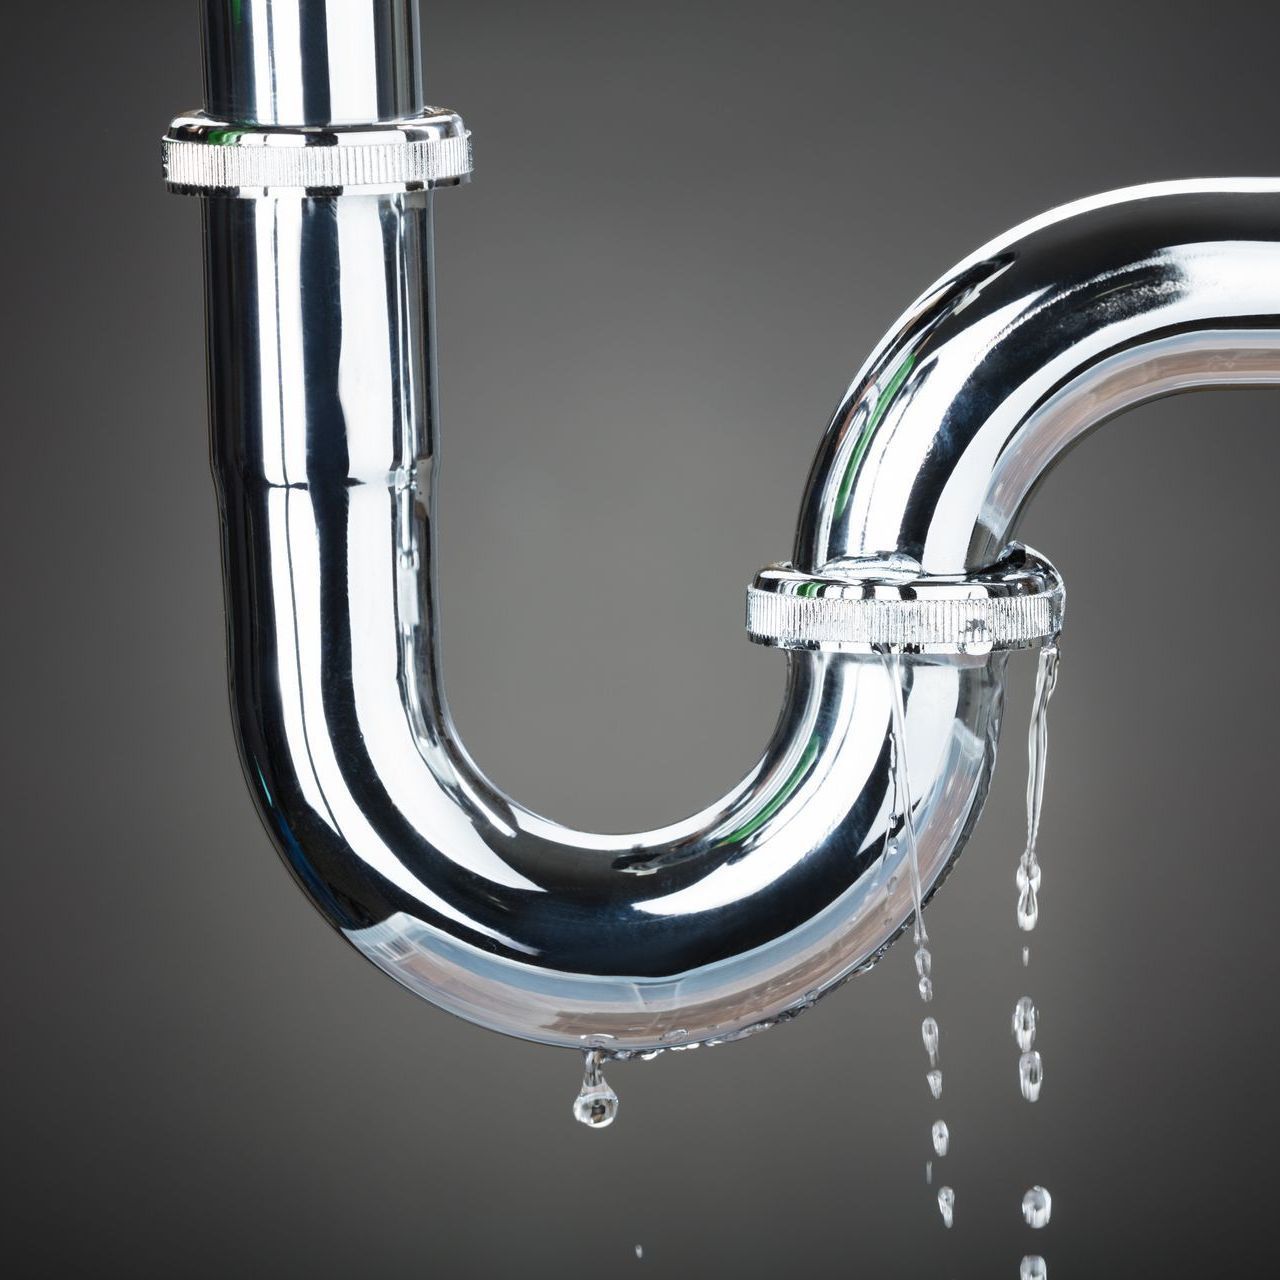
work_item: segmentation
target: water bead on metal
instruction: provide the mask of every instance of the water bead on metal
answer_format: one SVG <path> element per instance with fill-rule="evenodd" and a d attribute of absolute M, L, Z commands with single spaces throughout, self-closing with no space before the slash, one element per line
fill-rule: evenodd
<path fill-rule="evenodd" d="M 619 1102 L 618 1096 L 609 1085 L 603 1073 L 603 1050 L 593 1049 L 584 1052 L 584 1074 L 580 1091 L 574 1102 L 573 1113 L 579 1122 L 591 1128 L 603 1128 L 609 1126 L 616 1118 Z"/>

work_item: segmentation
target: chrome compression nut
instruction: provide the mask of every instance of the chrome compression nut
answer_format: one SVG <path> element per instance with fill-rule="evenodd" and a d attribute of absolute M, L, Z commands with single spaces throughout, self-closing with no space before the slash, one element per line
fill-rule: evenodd
<path fill-rule="evenodd" d="M 162 142 L 165 180 L 171 191 L 184 194 L 255 198 L 279 194 L 329 196 L 347 193 L 381 194 L 420 191 L 467 182 L 473 167 L 470 133 L 459 114 L 431 106 L 415 116 L 377 124 L 307 126 L 243 125 L 218 121 L 199 111 L 175 118 Z"/>
<path fill-rule="evenodd" d="M 919 654 L 985 655 L 994 651 L 1027 648 L 1054 639 L 1062 628 L 1066 593 L 1059 573 L 1047 559 L 1023 545 L 1011 544 L 993 566 L 963 575 L 925 575 L 917 562 L 905 557 L 834 562 L 815 575 L 801 573 L 787 563 L 769 566 L 759 572 L 747 593 L 746 626 L 752 642 L 776 648 L 864 654 L 893 650 Z"/>

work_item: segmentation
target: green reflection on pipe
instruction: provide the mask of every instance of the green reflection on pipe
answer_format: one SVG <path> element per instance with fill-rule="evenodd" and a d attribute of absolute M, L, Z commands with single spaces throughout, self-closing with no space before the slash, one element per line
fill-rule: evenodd
<path fill-rule="evenodd" d="M 873 436 L 897 396 L 916 361 L 915 353 L 907 353 L 894 371 L 880 396 L 857 441 L 845 471 L 837 498 L 835 513 L 837 519 L 843 516 L 848 504 L 856 474 Z"/>
<path fill-rule="evenodd" d="M 815 733 L 810 739 L 800 760 L 773 798 L 755 815 L 741 826 L 716 843 L 715 847 L 720 848 L 744 840 L 757 831 L 791 796 L 811 770 L 820 749 L 819 735 Z"/>

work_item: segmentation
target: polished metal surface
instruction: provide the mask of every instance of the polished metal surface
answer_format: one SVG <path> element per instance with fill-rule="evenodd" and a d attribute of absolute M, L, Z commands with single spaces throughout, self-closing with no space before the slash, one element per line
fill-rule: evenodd
<path fill-rule="evenodd" d="M 1033 219 L 980 249 L 922 295 L 899 321 L 856 377 L 824 438 L 807 485 L 793 557 L 798 568 L 812 571 L 833 560 L 896 552 L 916 558 L 929 573 L 952 573 L 989 563 L 1005 543 L 1038 479 L 1091 428 L 1138 404 L 1183 390 L 1280 383 L 1280 181 L 1273 179 L 1208 179 L 1137 187 L 1083 200 Z"/>
<path fill-rule="evenodd" d="M 752 642 L 784 649 L 870 654 L 891 650 L 920 655 L 985 655 L 996 651 L 1027 648 L 1057 637 L 1062 628 L 1066 593 L 1059 573 L 1043 556 L 1015 543 L 991 567 L 959 574 L 924 574 L 919 563 L 902 556 L 832 562 L 819 574 L 802 573 L 788 563 L 769 566 L 758 573 L 747 594 L 747 631 Z"/>
<path fill-rule="evenodd" d="M 222 514 L 233 708 L 247 778 L 274 841 L 309 898 L 368 958 L 430 1001 L 488 1027 L 539 1041 L 625 1053 L 737 1037 L 789 1016 L 880 955 L 911 914 L 911 894 L 894 825 L 889 758 L 890 691 L 881 662 L 845 652 L 791 652 L 779 724 L 752 771 L 726 797 L 682 822 L 629 836 L 572 831 L 523 808 L 485 778 L 456 737 L 440 675 L 435 569 L 438 436 L 433 345 L 431 195 L 398 194 L 204 201 L 214 471 Z M 1034 481 L 1091 426 L 1137 402 L 1191 387 L 1280 383 L 1280 180 L 1172 184 L 1109 195 L 1044 216 L 986 247 L 921 297 L 860 373 L 821 446 L 801 512 L 794 568 L 818 578 L 852 559 L 910 556 L 926 575 L 965 575 L 997 563 Z M 925 893 L 935 889 L 977 820 L 991 774 L 1007 656 L 904 657 L 907 747 Z M 333 79 L 310 65 L 316 42 L 278 39 L 281 24 L 319 21 L 331 35 L 348 5 L 208 3 L 210 30 L 224 31 L 233 7 L 256 24 L 213 49 L 208 82 L 239 103 L 235 113 L 211 91 L 211 114 L 278 124 L 294 93 L 264 96 L 263 85 Z M 402 85 L 405 50 L 375 47 L 367 71 Z M 403 32 L 415 26 L 408 4 L 394 5 Z M 264 41 L 261 13 L 275 21 L 275 41 Z"/>
<path fill-rule="evenodd" d="M 162 142 L 165 181 L 178 194 L 218 194 L 252 198 L 284 193 L 306 195 L 368 194 L 418 191 L 456 184 L 467 179 L 473 169 L 470 135 L 459 115 L 441 108 L 428 108 L 416 116 L 375 125 L 258 127 L 232 124 L 195 111 L 175 118 Z"/>
<path fill-rule="evenodd" d="M 676 826 L 627 837 L 570 831 L 519 807 L 481 775 L 454 734 L 441 683 L 434 584 L 436 437 L 429 335 L 430 197 L 207 202 L 206 207 L 215 467 L 223 516 L 234 709 L 248 776 L 273 835 L 312 900 L 371 958 L 432 1001 L 494 1028 L 561 1044 L 596 1036 L 616 1051 L 730 1036 L 779 1016 L 874 955 L 912 909 L 899 855 L 883 858 L 891 792 L 886 741 L 891 704 L 883 670 L 842 655 L 796 655 L 781 724 L 753 773 L 717 807 Z M 984 781 L 999 703 L 995 672 L 980 663 L 913 666 L 908 716 L 923 805 L 934 815 L 921 844 L 925 873 L 932 881 L 964 829 Z M 970 720 L 957 721 L 956 706 L 976 708 Z"/>
<path fill-rule="evenodd" d="M 317 126 L 376 123 L 415 116 L 424 109 L 417 0 L 201 0 L 206 111 L 215 119 L 269 126 Z"/>

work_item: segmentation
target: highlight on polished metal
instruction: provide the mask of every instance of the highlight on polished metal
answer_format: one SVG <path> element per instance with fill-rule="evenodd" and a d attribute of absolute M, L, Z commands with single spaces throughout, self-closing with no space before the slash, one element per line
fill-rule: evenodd
<path fill-rule="evenodd" d="M 162 142 L 165 181 L 177 193 L 263 196 L 275 193 L 325 194 L 406 192 L 456 184 L 467 179 L 473 169 L 470 136 L 459 115 L 439 108 L 428 108 L 419 115 L 378 125 L 329 127 L 311 126 L 292 127 L 236 125 L 195 112 L 175 118 Z"/>
<path fill-rule="evenodd" d="M 766 567 L 756 577 L 747 594 L 747 630 L 752 641 L 769 647 L 869 654 L 893 650 L 914 654 L 989 654 L 993 651 L 1026 648 L 1057 636 L 1063 628 L 1065 590 L 1056 569 L 1039 554 L 1015 543 L 988 569 L 962 574 L 924 574 L 919 564 L 902 556 L 834 562 L 819 574 L 801 573 L 788 563 Z"/>
<path fill-rule="evenodd" d="M 895 826 L 889 733 L 894 701 L 883 664 L 860 645 L 900 645 L 921 885 L 928 896 L 972 833 L 990 784 L 1010 646 L 1046 633 L 1061 616 L 1060 585 L 1045 561 L 1008 549 L 1027 496 L 1059 457 L 1096 425 L 1143 401 L 1194 388 L 1280 384 L 1280 179 L 1210 180 L 1132 188 L 1055 210 L 988 244 L 922 294 L 854 378 L 819 447 L 804 495 L 790 567 L 764 573 L 754 590 L 792 602 L 784 622 L 755 616 L 755 638 L 787 646 L 787 685 L 776 728 L 746 777 L 723 798 L 683 821 L 626 836 L 575 831 L 523 808 L 483 775 L 460 742 L 447 708 L 440 663 L 436 551 L 439 436 L 433 309 L 432 191 L 278 190 L 233 183 L 237 197 L 203 199 L 213 467 L 221 513 L 233 714 L 247 781 L 274 842 L 311 902 L 371 961 L 434 1004 L 509 1035 L 619 1055 L 739 1037 L 788 1017 L 879 957 L 914 911 Z M 204 0 L 207 116 L 240 131 L 380 129 L 424 115 L 415 0 Z M 969 604 L 944 620 L 904 608 L 958 591 Z M 794 602 L 806 598 L 837 611 L 826 632 Z M 965 625 L 980 617 L 990 636 L 964 653 Z"/>

